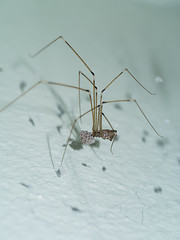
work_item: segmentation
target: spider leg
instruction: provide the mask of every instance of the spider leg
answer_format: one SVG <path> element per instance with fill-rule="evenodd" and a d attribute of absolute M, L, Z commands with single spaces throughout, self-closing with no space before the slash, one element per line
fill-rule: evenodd
<path fill-rule="evenodd" d="M 38 55 L 47 48 L 55 42 L 60 39 L 62 39 L 66 44 L 76 55 L 86 67 L 94 77 L 94 74 L 87 64 L 86 63 L 74 49 L 63 37 L 64 36 L 58 36 L 57 38 L 49 43 L 34 54 L 29 56 L 34 57 Z"/>
<path fill-rule="evenodd" d="M 114 129 L 111 124 L 110 122 L 104 113 L 102 112 L 103 117 L 105 118 L 112 130 L 114 130 Z M 115 134 L 113 138 L 112 143 L 110 149 L 110 150 L 113 155 L 112 149 L 114 142 L 117 136 L 117 134 Z"/>
<path fill-rule="evenodd" d="M 101 92 L 100 99 L 100 105 L 102 105 L 102 99 L 104 91 L 116 80 L 125 72 L 127 72 L 140 86 L 150 94 L 152 95 L 156 95 L 153 93 L 152 93 L 139 82 L 130 71 L 126 68 L 124 69 L 111 81 L 110 82 Z M 99 113 L 98 117 L 99 125 L 100 123 L 100 119 L 101 113 Z M 100 110 L 102 108 L 99 108 L 99 112 Z"/>
<path fill-rule="evenodd" d="M 125 72 L 127 72 L 140 86 L 150 94 L 153 95 L 155 95 L 155 93 L 152 93 L 139 82 L 134 76 L 135 75 L 131 75 L 133 74 L 126 68 L 124 69 L 110 82 L 102 91 L 103 92 L 117 79 Z"/>
<path fill-rule="evenodd" d="M 101 103 L 103 104 L 107 103 L 122 102 L 134 102 L 141 112 L 151 127 L 156 133 L 156 134 L 162 138 L 163 138 L 165 137 L 161 136 L 153 126 L 152 124 L 145 114 L 142 109 L 139 105 L 137 101 L 134 99 L 129 99 L 127 100 L 119 100 L 105 101 Z"/>
<path fill-rule="evenodd" d="M 41 84 L 59 85 L 60 86 L 72 88 L 77 89 L 82 91 L 87 92 L 89 93 L 89 97 L 91 100 L 91 95 L 90 90 L 81 88 L 74 86 L 60 83 L 47 81 L 40 80 L 25 91 L 13 100 L 2 108 L 1 107 L 0 112 L 2 112 L 9 107 L 14 104 L 14 103 L 25 95 L 36 87 Z"/>
<path fill-rule="evenodd" d="M 108 123 L 112 130 L 114 130 L 114 129 L 111 124 L 110 122 L 104 113 L 103 112 L 101 113 Z"/>
<path fill-rule="evenodd" d="M 96 109 L 97 105 L 97 90 L 95 86 L 95 75 L 94 73 L 87 64 L 77 52 L 63 37 L 64 36 L 58 36 L 58 37 L 46 45 L 38 51 L 33 55 L 29 55 L 32 57 L 35 57 L 51 45 L 57 41 L 57 40 L 62 39 L 65 43 L 75 54 L 81 61 L 83 63 L 93 76 L 93 83 L 90 81 L 93 85 L 93 103 L 94 111 L 92 113 L 94 117 L 93 118 L 93 132 L 96 128 L 97 130 L 97 107 Z M 80 93 L 79 95 L 79 103 L 80 101 Z M 87 78 L 87 77 L 83 75 L 85 74 L 82 75 Z M 80 102 L 79 105 L 80 107 Z"/>
<path fill-rule="evenodd" d="M 79 71 L 78 74 L 78 80 L 79 94 L 79 115 L 81 115 L 81 108 L 80 93 L 80 77 L 81 75 L 92 84 L 93 88 L 95 88 L 97 92 L 97 88 L 96 85 L 95 87 L 93 83 L 83 72 Z M 94 115 L 94 111 L 92 111 L 93 126 L 93 130 L 94 128 L 94 122 L 95 116 Z M 92 103 L 92 99 L 90 98 L 91 109 L 92 107 L 93 109 Z M 80 118 L 81 124 L 82 122 Z"/>

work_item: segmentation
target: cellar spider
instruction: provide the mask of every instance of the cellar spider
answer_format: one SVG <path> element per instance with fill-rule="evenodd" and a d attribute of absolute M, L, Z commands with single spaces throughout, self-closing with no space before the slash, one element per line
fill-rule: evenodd
<path fill-rule="evenodd" d="M 79 113 L 80 111 L 79 117 L 76 118 L 73 123 L 68 137 L 62 157 L 60 165 L 56 173 L 60 172 L 60 168 L 62 165 L 70 138 L 76 123 L 76 122 L 87 114 L 91 112 L 92 116 L 92 132 L 85 131 L 81 131 L 80 137 L 83 144 L 89 145 L 95 142 L 94 138 L 98 138 L 107 139 L 112 141 L 111 148 L 112 153 L 112 146 L 114 142 L 117 135 L 117 130 L 114 129 L 106 116 L 103 112 L 103 105 L 106 104 L 121 102 L 133 102 L 138 108 L 157 135 L 163 138 L 157 131 L 153 126 L 147 117 L 138 103 L 135 99 L 117 100 L 103 101 L 103 94 L 108 88 L 112 84 L 125 72 L 126 72 L 147 92 L 152 95 L 156 94 L 152 93 L 141 84 L 127 68 L 124 69 L 112 80 L 101 90 L 100 94 L 100 98 L 99 105 L 97 99 L 98 95 L 97 88 L 95 80 L 95 75 L 94 73 L 87 64 L 81 57 L 67 41 L 62 37 L 64 36 L 60 36 L 45 46 L 33 55 L 30 57 L 35 57 L 51 45 L 58 40 L 62 40 L 74 53 L 76 55 L 89 71 L 92 76 L 92 80 L 83 73 L 84 72 L 79 71 L 79 77 L 78 86 L 74 86 L 61 83 L 40 80 L 25 91 L 24 92 L 1 109 L 0 108 L 0 112 L 4 111 L 7 108 L 13 104 L 18 100 L 37 86 L 41 84 L 46 84 L 55 85 L 77 89 L 79 92 Z M 81 113 L 80 94 L 82 91 L 87 93 L 89 97 L 90 109 L 83 114 Z M 85 89 L 80 87 L 80 81 L 81 77 L 88 81 L 92 87 L 92 97 L 91 92 L 89 89 Z M 102 118 L 104 118 L 109 125 L 111 129 L 103 129 L 102 124 Z"/>

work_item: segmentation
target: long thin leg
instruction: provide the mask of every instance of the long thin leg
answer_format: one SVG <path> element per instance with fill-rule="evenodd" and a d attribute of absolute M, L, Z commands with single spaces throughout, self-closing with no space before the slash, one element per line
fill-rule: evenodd
<path fill-rule="evenodd" d="M 87 64 L 74 49 L 63 37 L 64 36 L 59 36 L 54 40 L 52 41 L 48 44 L 42 48 L 37 52 L 33 55 L 30 56 L 33 57 L 34 57 L 41 53 L 43 51 L 55 42 L 60 39 L 62 39 L 68 46 L 76 55 L 86 67 L 90 72 L 93 76 L 93 100 L 94 104 L 93 105 L 95 109 L 93 113 L 94 117 L 93 122 L 93 131 L 94 131 L 96 127 L 97 129 L 97 107 L 96 109 L 97 105 L 96 103 L 97 101 L 97 89 L 95 89 L 95 75 L 93 71 L 91 70 Z"/>
<path fill-rule="evenodd" d="M 56 172 L 55 166 L 54 163 L 52 156 L 50 144 L 49 137 L 47 134 L 47 140 L 48 146 L 50 157 L 54 171 Z"/>
<path fill-rule="evenodd" d="M 110 122 L 104 113 L 102 111 L 102 115 L 108 123 L 112 130 L 114 130 L 114 129 L 111 124 Z"/>
<path fill-rule="evenodd" d="M 102 116 L 105 118 L 112 130 L 114 130 L 114 129 L 111 124 L 110 122 L 104 113 L 102 111 Z M 116 133 L 112 141 L 112 143 L 110 149 L 110 150 L 113 155 L 112 149 L 114 142 L 117 136 L 117 135 Z"/>
<path fill-rule="evenodd" d="M 94 86 L 97 90 L 97 87 L 93 85 L 93 83 L 85 74 L 80 71 L 79 70 L 78 76 L 79 76 L 78 80 L 79 94 L 79 115 L 81 115 L 81 110 L 80 95 L 80 77 L 81 75 L 90 82 L 93 86 L 94 89 Z M 94 111 L 92 111 L 93 126 L 94 129 Z M 92 99 L 90 99 L 91 107 L 92 108 L 93 108 L 92 103 Z"/>
<path fill-rule="evenodd" d="M 102 103 L 103 92 L 117 79 L 125 72 L 127 72 L 140 86 L 150 94 L 152 95 L 156 95 L 153 93 L 152 93 L 141 84 L 134 76 L 127 68 L 124 69 L 111 81 L 110 82 L 101 92 L 100 99 L 100 106 Z M 99 112 L 99 115 L 98 113 L 99 117 L 98 117 L 99 121 L 98 124 L 100 124 L 101 118 L 100 119 L 101 113 Z M 101 110 L 101 108 L 99 108 L 99 110 L 100 112 Z"/>
<path fill-rule="evenodd" d="M 135 75 L 132 75 L 130 71 L 126 68 L 124 69 L 110 82 L 102 91 L 103 92 L 117 79 L 125 72 L 129 72 L 128 73 L 140 86 L 150 94 L 153 95 L 155 95 L 155 93 L 152 93 L 139 82 L 134 76 Z"/>
<path fill-rule="evenodd" d="M 61 175 L 61 173 L 59 169 L 57 170 L 56 171 L 55 167 L 52 155 L 51 151 L 50 140 L 48 134 L 47 137 L 47 141 L 49 152 L 50 157 L 53 168 L 57 176 L 60 177 Z"/>
<path fill-rule="evenodd" d="M 96 109 L 97 103 L 97 87 L 93 84 L 95 84 L 95 80 L 93 78 L 93 82 L 83 73 L 80 71 L 79 72 L 79 82 L 78 80 L 79 85 L 78 85 L 80 89 L 80 75 L 81 77 L 81 75 L 91 83 L 93 87 L 93 96 L 94 106 L 95 110 L 92 111 L 93 127 L 93 132 L 96 128 L 97 130 L 98 125 L 97 127 L 97 107 Z M 79 91 L 79 112 L 81 116 L 81 111 L 80 96 L 80 90 Z M 90 99 L 91 103 L 93 102 Z M 92 104 L 91 107 L 92 108 L 93 108 Z M 81 119 L 80 120 L 81 122 Z"/>
<path fill-rule="evenodd" d="M 59 170 L 62 165 L 64 158 L 67 148 L 69 141 L 71 137 L 72 132 L 77 121 L 78 120 L 90 112 L 96 109 L 92 108 L 91 109 L 87 111 L 75 119 L 72 125 L 69 136 L 67 140 L 65 148 L 63 154 L 61 162 L 61 163 L 59 168 Z M 95 108 L 99 108 L 99 104 L 98 106 Z"/>
<path fill-rule="evenodd" d="M 58 85 L 60 86 L 72 88 L 87 92 L 89 93 L 89 96 L 91 100 L 91 95 L 89 90 L 87 89 L 80 88 L 75 86 L 64 84 L 58 83 L 56 82 L 44 81 L 41 80 L 39 81 L 33 85 L 24 92 L 9 103 L 6 105 L 1 109 L 0 110 L 1 113 L 3 111 L 13 104 L 18 100 L 29 92 L 37 86 L 41 84 L 45 84 Z"/>
<path fill-rule="evenodd" d="M 93 76 L 94 74 L 87 64 L 86 63 L 74 49 L 63 37 L 64 36 L 59 36 L 54 40 L 52 41 L 48 44 L 42 48 L 37 52 L 33 55 L 30 56 L 33 57 L 34 57 L 41 53 L 43 51 L 55 42 L 60 39 L 62 39 L 68 46 L 76 55 L 87 68 Z"/>
<path fill-rule="evenodd" d="M 136 105 L 139 109 L 147 121 L 151 127 L 156 133 L 157 135 L 163 138 L 165 137 L 161 136 L 153 126 L 145 114 L 142 109 L 139 105 L 135 99 L 129 99 L 127 100 L 119 100 L 105 101 L 101 103 L 103 104 L 107 103 L 122 102 L 135 102 Z"/>

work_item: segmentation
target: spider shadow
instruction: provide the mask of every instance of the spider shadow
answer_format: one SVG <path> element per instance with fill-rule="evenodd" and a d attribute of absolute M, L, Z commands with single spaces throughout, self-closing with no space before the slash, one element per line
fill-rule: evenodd
<path fill-rule="evenodd" d="M 62 124 L 61 129 L 67 123 L 67 119 L 63 119 L 65 118 L 62 116 L 66 115 L 70 124 L 69 132 L 72 126 L 75 119 L 75 116 L 67 110 L 68 108 L 63 100 L 54 88 L 50 86 L 48 86 L 49 89 L 51 93 L 55 99 L 58 112 L 57 113 L 58 118 L 61 120 Z M 82 149 L 82 143 L 80 141 L 80 136 L 79 138 L 80 132 L 80 128 L 78 124 L 76 123 L 75 127 L 74 125 L 73 133 L 72 133 L 75 140 L 71 139 L 70 140 L 71 144 L 74 140 L 77 143 L 73 144 L 72 144 L 72 148 L 74 148 L 76 150 Z M 60 126 L 56 126 L 57 130 L 61 127 Z M 60 133 L 59 130 L 58 132 Z"/>
<path fill-rule="evenodd" d="M 66 122 L 63 117 L 66 114 L 70 123 L 70 126 L 69 131 L 70 131 L 76 117 L 71 113 L 66 109 L 68 109 L 65 103 L 58 93 L 57 94 L 56 90 L 49 86 L 48 86 L 50 91 L 55 99 L 58 111 L 57 115 L 60 119 L 62 121 L 62 125 L 65 125 L 66 123 Z M 70 138 L 70 142 L 69 146 L 73 149 L 75 150 L 79 150 L 83 149 L 83 145 L 81 142 L 80 138 L 80 134 L 81 130 L 79 125 L 78 122 L 76 122 L 72 134 L 74 138 L 75 139 Z M 93 150 L 94 152 L 94 148 L 99 148 L 100 144 L 99 140 L 95 140 L 95 143 L 91 144 L 90 146 Z M 57 128 L 57 129 L 59 133 L 60 126 L 55 127 Z M 65 147 L 66 143 L 62 145 Z"/>

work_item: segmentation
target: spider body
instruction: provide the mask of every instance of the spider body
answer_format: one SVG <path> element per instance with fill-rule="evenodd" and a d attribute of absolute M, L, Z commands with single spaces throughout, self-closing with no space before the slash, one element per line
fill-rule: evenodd
<path fill-rule="evenodd" d="M 92 132 L 85 131 L 81 131 L 80 135 L 82 143 L 88 145 L 95 143 L 95 138 L 100 138 L 105 139 L 112 141 L 111 148 L 112 151 L 112 146 L 117 135 L 117 130 L 114 130 L 110 122 L 103 112 L 103 105 L 108 103 L 127 102 L 134 102 L 141 112 L 149 124 L 158 136 L 162 137 L 155 129 L 135 99 L 117 100 L 103 101 L 103 94 L 114 81 L 118 79 L 125 71 L 145 90 L 150 94 L 154 95 L 141 84 L 131 73 L 126 67 L 111 81 L 107 84 L 105 88 L 101 91 L 100 98 L 100 103 L 101 104 L 97 105 L 97 88 L 95 82 L 95 74 L 89 67 L 86 63 L 68 42 L 64 40 L 63 36 L 60 36 L 54 40 L 41 49 L 35 54 L 31 58 L 36 56 L 52 44 L 59 39 L 63 40 L 65 43 L 75 54 L 86 67 L 92 76 L 92 80 L 79 70 L 79 77 L 78 86 L 74 86 L 61 83 L 46 81 L 40 81 L 36 83 L 16 98 L 1 109 L 0 108 L 0 112 L 4 111 L 7 108 L 13 104 L 19 99 L 29 92 L 37 86 L 41 84 L 45 84 L 56 85 L 73 89 L 77 89 L 79 92 L 79 109 L 80 115 L 74 121 L 71 128 L 69 136 L 67 140 L 62 158 L 60 167 L 62 164 L 71 135 L 77 121 L 90 112 L 92 115 Z M 81 114 L 80 92 L 84 92 L 89 95 L 90 110 L 85 112 L 86 113 Z M 80 87 L 80 79 L 81 75 L 87 82 L 88 80 L 92 87 L 92 97 L 90 89 L 85 89 Z M 103 129 L 102 124 L 102 118 L 104 118 L 109 125 L 111 129 Z M 59 173 L 60 166 L 56 172 Z"/>
<path fill-rule="evenodd" d="M 101 129 L 103 130 L 99 131 L 95 132 L 97 131 L 90 132 L 82 130 L 80 134 L 81 141 L 83 144 L 90 145 L 94 143 L 95 141 L 94 137 L 95 138 L 101 138 L 105 140 L 106 139 L 110 140 L 111 142 L 117 135 L 117 130 Z"/>

